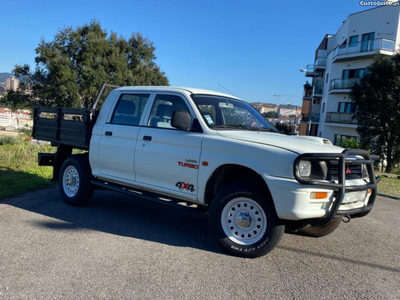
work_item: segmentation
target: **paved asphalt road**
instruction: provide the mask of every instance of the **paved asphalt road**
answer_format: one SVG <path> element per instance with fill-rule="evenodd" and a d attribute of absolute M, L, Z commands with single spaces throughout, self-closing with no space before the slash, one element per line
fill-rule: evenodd
<path fill-rule="evenodd" d="M 96 192 L 91 206 L 83 208 L 70 207 L 62 203 L 58 189 L 52 188 L 0 201 L 0 299 L 256 299 L 400 299 L 400 201 L 378 198 L 373 212 L 368 216 L 340 226 L 332 235 L 318 239 L 286 234 L 278 247 L 266 257 L 251 260 L 224 255 L 210 237 L 206 215 L 185 212 L 106 191 Z"/>

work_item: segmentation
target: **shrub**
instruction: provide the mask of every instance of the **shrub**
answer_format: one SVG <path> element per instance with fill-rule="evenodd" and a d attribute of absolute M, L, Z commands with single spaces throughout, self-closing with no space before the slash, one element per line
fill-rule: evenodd
<path fill-rule="evenodd" d="M 18 143 L 18 142 L 17 138 L 10 136 L 0 136 L 0 145 L 14 145 Z"/>

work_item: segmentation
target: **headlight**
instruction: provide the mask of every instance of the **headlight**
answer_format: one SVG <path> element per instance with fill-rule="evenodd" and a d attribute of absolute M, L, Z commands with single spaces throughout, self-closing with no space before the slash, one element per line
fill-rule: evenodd
<path fill-rule="evenodd" d="M 298 165 L 299 173 L 300 177 L 303 178 L 307 178 L 311 176 L 311 173 L 312 165 L 310 161 L 302 160 L 301 160 Z"/>

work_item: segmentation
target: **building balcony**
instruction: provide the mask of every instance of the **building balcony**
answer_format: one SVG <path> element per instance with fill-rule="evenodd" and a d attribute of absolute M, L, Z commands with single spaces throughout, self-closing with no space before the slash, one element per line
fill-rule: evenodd
<path fill-rule="evenodd" d="M 322 97 L 323 91 L 323 85 L 324 87 L 323 83 L 315 83 L 313 87 L 312 93 L 311 97 Z"/>
<path fill-rule="evenodd" d="M 338 62 L 361 59 L 365 59 L 373 56 L 377 53 L 383 54 L 390 55 L 394 54 L 395 50 L 395 41 L 389 39 L 381 38 L 377 39 L 357 42 L 339 46 L 334 49 L 333 58 L 333 63 Z"/>
<path fill-rule="evenodd" d="M 318 113 L 313 113 L 309 114 L 302 114 L 302 118 L 301 121 L 306 122 L 310 122 L 308 121 L 315 122 L 319 122 L 320 118 L 320 114 Z"/>
<path fill-rule="evenodd" d="M 329 123 L 335 123 L 348 124 L 352 124 L 357 125 L 357 121 L 354 113 L 350 113 L 334 112 L 328 112 L 326 115 L 326 122 Z"/>
<path fill-rule="evenodd" d="M 310 64 L 306 66 L 305 71 L 306 74 L 304 75 L 307 77 L 313 77 L 318 75 L 319 73 L 314 71 L 314 65 L 312 64 Z"/>
<path fill-rule="evenodd" d="M 320 57 L 315 61 L 314 70 L 320 69 L 324 69 L 326 68 L 327 58 L 321 57 Z"/>
<path fill-rule="evenodd" d="M 329 93 L 349 93 L 351 90 L 353 84 L 359 80 L 358 78 L 351 78 L 347 79 L 335 79 L 331 80 L 329 88 Z"/>

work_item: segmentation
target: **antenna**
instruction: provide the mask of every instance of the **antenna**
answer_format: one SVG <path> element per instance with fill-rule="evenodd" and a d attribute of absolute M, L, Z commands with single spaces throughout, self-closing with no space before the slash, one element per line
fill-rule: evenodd
<path fill-rule="evenodd" d="M 229 90 L 221 85 L 222 84 L 218 84 L 218 85 L 227 91 L 234 96 L 237 97 L 234 93 Z"/>

